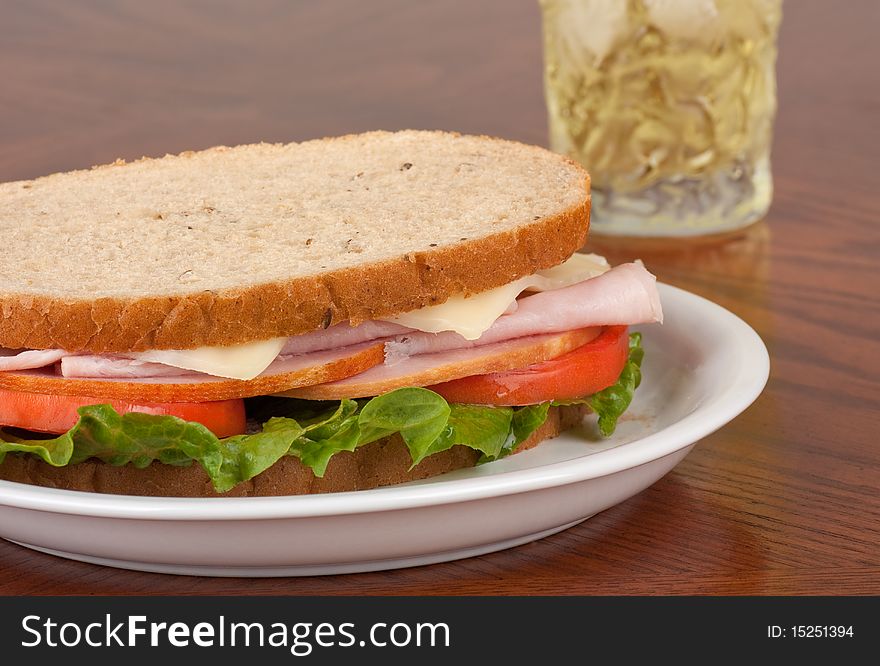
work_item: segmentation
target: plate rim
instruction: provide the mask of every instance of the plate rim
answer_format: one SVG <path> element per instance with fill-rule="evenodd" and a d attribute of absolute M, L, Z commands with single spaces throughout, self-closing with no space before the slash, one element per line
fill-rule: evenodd
<path fill-rule="evenodd" d="M 736 358 L 729 364 L 739 368 L 739 375 L 689 414 L 662 429 L 621 445 L 568 460 L 492 475 L 428 484 L 404 484 L 368 490 L 297 496 L 231 498 L 175 498 L 110 495 L 50 488 L 0 480 L 0 506 L 100 518 L 175 521 L 230 521 L 262 519 L 309 518 L 358 514 L 452 504 L 523 492 L 530 492 L 606 476 L 660 459 L 696 442 L 729 422 L 750 406 L 762 392 L 769 378 L 770 362 L 768 350 L 757 332 L 741 318 L 715 302 L 686 290 L 658 282 L 658 287 L 665 298 L 703 309 L 724 321 L 731 338 L 739 343 Z"/>

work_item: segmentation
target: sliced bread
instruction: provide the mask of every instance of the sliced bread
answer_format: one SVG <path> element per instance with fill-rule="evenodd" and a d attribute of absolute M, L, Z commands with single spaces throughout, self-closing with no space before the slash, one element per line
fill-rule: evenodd
<path fill-rule="evenodd" d="M 59 348 L 100 353 L 234 344 L 305 332 L 345 320 L 354 322 L 391 315 L 447 300 L 453 294 L 482 292 L 565 260 L 585 242 L 589 219 L 589 177 L 575 162 L 541 148 L 503 140 L 441 132 L 405 131 L 370 133 L 298 143 L 225 147 L 109 165 L 0 185 L 0 346 L 10 348 Z"/>

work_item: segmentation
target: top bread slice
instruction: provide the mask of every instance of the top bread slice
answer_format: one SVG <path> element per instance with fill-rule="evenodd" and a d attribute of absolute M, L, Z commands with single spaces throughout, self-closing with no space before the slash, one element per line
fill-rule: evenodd
<path fill-rule="evenodd" d="M 0 346 L 8 348 L 54 348 L 101 353 L 227 345 L 302 333 L 347 320 L 354 322 L 389 316 L 444 301 L 454 294 L 475 294 L 562 262 L 585 243 L 589 221 L 589 177 L 578 164 L 544 149 L 504 140 L 442 132 L 406 131 L 369 133 L 297 143 L 221 147 L 58 174 L 32 180 L 0 184 Z"/>

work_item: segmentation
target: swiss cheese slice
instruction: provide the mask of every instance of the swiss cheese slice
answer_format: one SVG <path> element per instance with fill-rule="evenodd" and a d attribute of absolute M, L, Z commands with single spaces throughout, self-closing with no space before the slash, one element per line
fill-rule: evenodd
<path fill-rule="evenodd" d="M 238 345 L 222 347 L 205 347 L 188 350 L 152 350 L 131 354 L 130 357 L 139 360 L 158 363 L 220 377 L 243 380 L 253 379 L 266 369 L 278 356 L 287 338 L 281 337 Z"/>
<path fill-rule="evenodd" d="M 564 263 L 522 278 L 503 286 L 470 296 L 453 296 L 443 303 L 402 314 L 386 320 L 411 328 L 427 332 L 455 331 L 468 340 L 476 340 L 505 312 L 523 291 L 547 291 L 572 285 L 602 274 L 610 269 L 608 262 L 600 255 L 576 253 Z"/>

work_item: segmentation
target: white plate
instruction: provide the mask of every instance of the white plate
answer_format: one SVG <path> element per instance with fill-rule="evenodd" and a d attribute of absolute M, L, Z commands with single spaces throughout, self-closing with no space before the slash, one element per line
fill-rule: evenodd
<path fill-rule="evenodd" d="M 236 576 L 318 575 L 387 569 L 446 561 L 508 548 L 563 530 L 642 491 L 674 467 L 698 440 L 727 423 L 753 402 L 765 385 L 769 370 L 768 352 L 757 334 L 735 315 L 705 299 L 666 285 L 660 285 L 666 324 L 644 327 L 644 380 L 614 437 L 599 442 L 593 417 L 580 429 L 501 461 L 415 483 L 361 492 L 274 498 L 148 498 L 65 491 L 0 481 L 0 537 L 63 557 L 124 568 L 180 574 Z"/>

